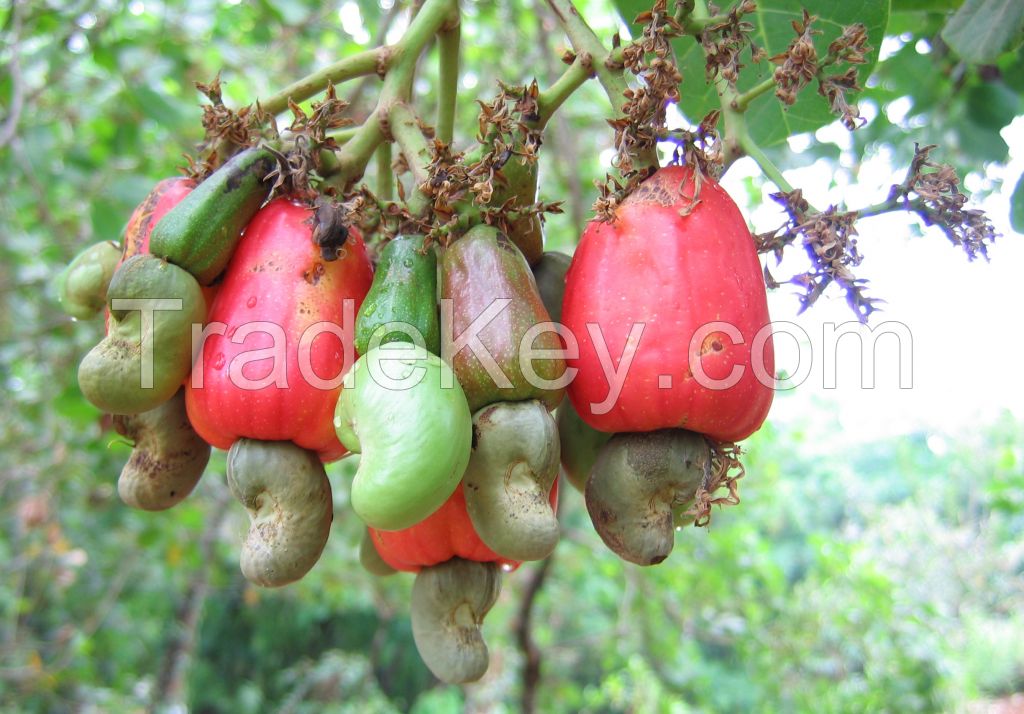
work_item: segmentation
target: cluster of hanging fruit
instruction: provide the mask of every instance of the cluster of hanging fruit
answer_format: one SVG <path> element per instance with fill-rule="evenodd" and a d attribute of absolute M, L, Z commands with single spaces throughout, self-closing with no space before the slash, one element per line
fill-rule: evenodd
<path fill-rule="evenodd" d="M 598 534 L 622 558 L 646 566 L 667 557 L 678 525 L 703 522 L 723 485 L 735 496 L 733 443 L 755 432 L 767 414 L 773 392 L 751 369 L 758 359 L 772 373 L 771 341 L 757 338 L 768 320 L 761 269 L 745 221 L 726 193 L 706 176 L 696 186 L 691 168 L 672 166 L 657 171 L 620 205 L 613 221 L 593 221 L 573 256 L 542 252 L 538 216 L 510 224 L 510 235 L 482 222 L 440 244 L 420 234 L 377 239 L 369 252 L 356 227 L 321 225 L 315 205 L 271 194 L 275 152 L 257 146 L 243 150 L 199 183 L 184 178 L 161 181 L 131 216 L 120 251 L 110 242 L 88 248 L 66 270 L 60 295 L 67 312 L 81 319 L 107 308 L 107 334 L 79 365 L 80 389 L 135 446 L 117 487 L 126 504 L 151 511 L 169 508 L 190 494 L 207 464 L 211 446 L 227 450 L 227 484 L 252 517 L 241 555 L 241 572 L 256 585 L 274 587 L 298 580 L 314 566 L 326 544 L 333 517 L 332 487 L 323 464 L 360 453 L 349 503 L 367 527 L 359 558 L 372 573 L 415 572 L 411 618 L 416 644 L 428 667 L 445 682 L 467 682 L 483 676 L 489 658 L 479 627 L 499 592 L 501 573 L 550 555 L 558 541 L 557 497 L 560 466 L 584 498 Z M 701 374 L 729 385 L 710 389 Z M 535 164 L 527 198 L 536 194 Z"/>

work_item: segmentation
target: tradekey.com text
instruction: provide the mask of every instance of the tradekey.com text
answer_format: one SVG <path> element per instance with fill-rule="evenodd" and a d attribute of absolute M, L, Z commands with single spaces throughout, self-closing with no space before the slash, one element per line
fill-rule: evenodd
<path fill-rule="evenodd" d="M 691 335 L 680 335 L 675 347 L 687 351 L 685 375 L 672 374 L 670 368 L 658 378 L 658 388 L 669 390 L 685 379 L 713 391 L 731 389 L 750 369 L 759 383 L 774 390 L 794 389 L 810 377 L 815 350 L 822 354 L 824 389 L 836 389 L 840 339 L 852 335 L 859 339 L 862 387 L 873 389 L 878 340 L 888 334 L 896 339 L 899 389 L 912 389 L 913 341 L 908 326 L 891 320 L 871 327 L 858 322 L 824 323 L 820 346 L 815 348 L 807 331 L 794 322 L 776 321 L 764 325 L 748 343 L 734 324 L 717 321 L 704 324 Z M 357 306 L 354 300 L 344 300 L 342 324 L 325 321 L 312 324 L 298 336 L 290 335 L 278 324 L 261 320 L 230 326 L 220 322 L 192 325 L 192 388 L 203 389 L 204 360 L 212 358 L 217 369 L 227 369 L 230 380 L 239 390 L 288 389 L 290 379 L 301 379 L 314 388 L 328 391 L 353 387 L 354 339 Z M 569 364 L 557 379 L 546 379 L 539 374 L 534 363 L 549 361 L 571 362 L 579 358 L 581 341 L 597 355 L 609 389 L 606 400 L 592 405 L 596 414 L 606 412 L 615 402 L 638 355 L 644 352 L 645 321 L 632 322 L 624 335 L 606 335 L 599 324 L 587 323 L 585 335 L 577 335 L 563 325 L 552 321 L 534 324 L 523 336 L 518 347 L 518 370 L 533 387 L 549 390 L 565 389 L 579 372 Z M 414 365 L 418 358 L 411 345 L 425 348 L 424 336 L 413 326 L 402 321 L 381 325 L 370 339 L 368 351 L 376 356 L 367 370 L 371 378 L 386 389 L 401 390 L 413 388 L 423 379 L 427 371 Z M 512 381 L 480 338 L 488 326 L 501 319 L 512 300 L 496 299 L 459 334 L 454 334 L 452 300 L 440 300 L 442 343 L 440 357 L 451 365 L 456 354 L 468 349 L 499 388 L 512 388 Z M 114 299 L 110 302 L 112 310 L 140 313 L 142 362 L 140 378 L 143 389 L 153 387 L 153 336 L 156 312 L 181 311 L 181 299 Z M 793 342 L 794 363 L 782 380 L 773 372 L 773 343 L 786 336 Z M 214 336 L 242 346 L 226 364 L 217 364 L 219 354 L 210 354 Z M 561 337 L 561 349 L 535 348 L 538 336 L 554 332 Z M 313 365 L 335 364 L 336 374 L 320 374 Z M 313 354 L 330 355 L 329 359 L 315 359 Z M 450 372 L 442 380 L 455 381 Z"/>

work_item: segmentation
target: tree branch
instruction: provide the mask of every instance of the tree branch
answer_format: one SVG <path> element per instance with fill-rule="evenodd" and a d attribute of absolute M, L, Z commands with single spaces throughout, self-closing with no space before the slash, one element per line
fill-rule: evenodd
<path fill-rule="evenodd" d="M 183 705 L 185 677 L 195 649 L 200 618 L 208 595 L 211 572 L 215 566 L 214 552 L 220 527 L 228 510 L 225 506 L 228 500 L 228 491 L 221 488 L 210 508 L 206 525 L 200 538 L 199 548 L 201 565 L 194 573 L 176 612 L 174 627 L 169 635 L 162 664 L 151 696 L 149 712 L 160 712 L 170 705 Z"/>
<path fill-rule="evenodd" d="M 383 46 L 352 55 L 301 79 L 260 102 L 263 109 L 272 114 L 279 114 L 287 109 L 289 99 L 297 103 L 305 100 L 326 89 L 328 83 L 337 84 L 356 77 L 371 75 L 382 75 L 387 72 L 394 55 L 394 48 L 390 46 Z"/>
<path fill-rule="evenodd" d="M 456 22 L 449 27 L 442 28 L 438 35 L 439 63 L 439 80 L 437 125 L 436 130 L 438 139 L 446 144 L 451 144 L 453 140 L 459 75 L 460 51 L 460 24 Z"/>
<path fill-rule="evenodd" d="M 625 99 L 625 93 L 628 88 L 622 69 L 609 62 L 610 54 L 601 41 L 580 15 L 570 0 L 545 0 L 551 9 L 568 36 L 576 52 L 589 54 L 592 58 L 593 68 L 611 103 L 616 116 L 621 116 L 621 107 Z"/>
<path fill-rule="evenodd" d="M 533 714 L 536 710 L 537 689 L 541 679 L 542 653 L 532 636 L 532 624 L 533 608 L 537 597 L 545 582 L 554 556 L 551 555 L 534 568 L 526 584 L 514 628 L 518 644 L 523 656 L 521 711 L 525 714 Z"/>

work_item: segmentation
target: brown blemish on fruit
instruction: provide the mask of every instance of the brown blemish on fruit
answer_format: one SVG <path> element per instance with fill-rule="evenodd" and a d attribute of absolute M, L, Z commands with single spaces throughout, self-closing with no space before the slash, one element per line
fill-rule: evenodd
<path fill-rule="evenodd" d="M 317 261 L 310 270 L 308 270 L 303 273 L 303 277 L 306 282 L 311 285 L 317 285 L 325 274 L 326 270 L 322 262 Z"/>

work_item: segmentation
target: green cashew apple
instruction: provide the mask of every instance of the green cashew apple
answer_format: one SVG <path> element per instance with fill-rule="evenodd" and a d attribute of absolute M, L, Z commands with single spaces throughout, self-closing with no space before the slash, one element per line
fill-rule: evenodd
<path fill-rule="evenodd" d="M 673 513 L 678 507 L 694 500 L 696 492 L 710 476 L 711 452 L 704 435 L 680 429 L 665 429 L 657 431 L 615 434 L 603 447 L 592 470 L 585 489 L 586 505 L 595 529 L 609 548 L 623 559 L 643 566 L 661 563 L 673 549 L 675 534 Z"/>
<path fill-rule="evenodd" d="M 133 442 L 133 451 L 118 480 L 118 491 L 122 501 L 131 506 L 150 511 L 164 510 L 174 506 L 190 494 L 202 475 L 210 456 L 210 446 L 193 430 L 186 412 L 183 388 L 168 401 L 152 410 L 135 415 L 116 415 L 113 419 L 115 428 L 120 434 Z"/>
<path fill-rule="evenodd" d="M 538 263 L 532 268 L 538 291 L 551 318 L 555 322 L 561 323 L 562 304 L 565 288 L 565 277 L 571 262 L 571 257 L 567 254 L 555 251 L 549 251 L 543 253 Z"/>
<path fill-rule="evenodd" d="M 474 415 L 474 440 L 472 453 L 463 481 L 467 511 L 481 540 L 498 555 L 511 560 L 539 560 L 548 556 L 557 545 L 559 534 L 557 516 L 550 501 L 550 493 L 559 473 L 559 441 L 555 421 L 541 402 L 532 400 L 520 402 L 503 402 L 485 407 Z"/>
<path fill-rule="evenodd" d="M 483 619 L 495 603 L 500 592 L 500 572 L 497 563 L 484 563 L 454 558 L 439 564 L 423 568 L 416 576 L 412 593 L 411 616 L 414 640 L 421 657 L 431 672 L 443 682 L 452 684 L 476 681 L 486 672 L 489 661 L 488 650 L 481 633 Z"/>
<path fill-rule="evenodd" d="M 591 470 L 598 457 L 601 448 L 611 438 L 612 434 L 595 430 L 582 420 L 570 401 L 566 399 L 558 409 L 557 423 L 561 450 L 561 462 L 566 475 L 571 484 L 582 493 L 585 489 L 587 480 Z"/>
<path fill-rule="evenodd" d="M 433 248 L 423 249 L 424 236 L 399 236 L 387 243 L 382 251 L 371 286 L 358 312 L 355 333 L 355 348 L 360 355 L 368 351 L 371 339 L 375 332 L 382 331 L 379 337 L 382 343 L 397 341 L 413 342 L 409 336 L 399 331 L 386 333 L 388 324 L 400 323 L 422 337 L 425 348 L 435 354 L 440 354 L 440 328 L 437 303 L 437 260 Z"/>
<path fill-rule="evenodd" d="M 103 241 L 90 246 L 78 254 L 59 276 L 58 298 L 62 308 L 68 315 L 77 319 L 88 319 L 98 314 L 106 304 L 108 287 L 120 259 L 120 248 L 112 241 Z"/>
<path fill-rule="evenodd" d="M 334 425 L 339 439 L 346 448 L 362 455 L 351 491 L 352 508 L 367 525 L 382 530 L 400 530 L 418 523 L 439 508 L 455 490 L 469 460 L 472 436 L 472 419 L 465 395 L 448 364 L 422 347 L 406 343 L 389 343 L 371 350 L 357 361 L 348 374 L 335 411 Z"/>
<path fill-rule="evenodd" d="M 326 543 L 333 518 L 332 492 L 324 467 L 316 453 L 302 448 L 289 441 L 266 441 L 239 439 L 230 448 L 227 459 L 227 480 L 231 493 L 248 511 L 252 522 L 240 558 L 241 573 L 251 582 L 262 587 L 278 587 L 302 578 L 318 560 Z"/>
<path fill-rule="evenodd" d="M 271 193 L 272 183 L 266 179 L 279 166 L 275 155 L 266 147 L 251 147 L 237 154 L 214 172 L 171 209 L 154 227 L 150 237 L 150 252 L 188 271 L 204 286 L 209 285 L 224 271 L 245 228 Z"/>
<path fill-rule="evenodd" d="M 192 365 L 192 325 L 204 323 L 206 304 L 198 283 L 189 273 L 152 255 L 139 254 L 125 261 L 115 273 L 108 289 L 110 312 L 109 332 L 106 337 L 85 356 L 79 366 L 78 381 L 84 396 L 97 407 L 112 414 L 138 414 L 155 408 L 173 396 L 189 373 Z"/>

